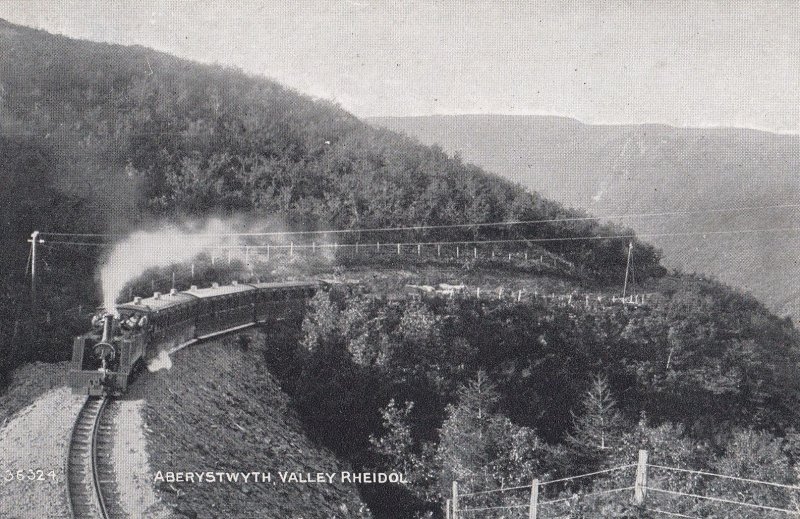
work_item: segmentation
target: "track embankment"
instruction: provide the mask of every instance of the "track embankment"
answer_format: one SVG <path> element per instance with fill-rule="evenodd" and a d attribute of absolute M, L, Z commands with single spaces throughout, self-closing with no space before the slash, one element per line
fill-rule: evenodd
<path fill-rule="evenodd" d="M 187 348 L 172 355 L 172 367 L 154 372 L 144 372 L 126 398 L 143 401 L 148 455 L 160 499 L 180 517 L 215 518 L 255 517 L 294 518 L 307 517 L 348 518 L 369 516 L 354 485 L 339 483 L 282 483 L 278 472 L 333 473 L 351 469 L 337 461 L 333 454 L 310 441 L 304 433 L 301 424 L 289 407 L 289 398 L 281 390 L 264 363 L 261 332 L 254 330 L 247 333 L 254 338 L 246 352 L 234 335 Z M 188 481 L 169 481 L 170 474 L 211 472 L 229 474 L 258 472 L 272 474 L 272 482 Z"/>
<path fill-rule="evenodd" d="M 24 518 L 69 517 L 69 507 L 67 502 L 65 460 L 73 424 L 86 398 L 72 395 L 69 389 L 63 386 L 47 389 L 41 384 L 42 380 L 36 381 L 37 375 L 45 376 L 50 368 L 38 369 L 29 366 L 15 376 L 16 383 L 3 395 L 1 405 L 3 420 L 0 429 L 0 466 L 2 470 L 0 486 L 0 518 Z"/>

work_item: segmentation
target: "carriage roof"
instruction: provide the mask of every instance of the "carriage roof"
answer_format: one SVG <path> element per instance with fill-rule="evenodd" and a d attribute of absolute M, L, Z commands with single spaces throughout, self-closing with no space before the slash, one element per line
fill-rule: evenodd
<path fill-rule="evenodd" d="M 247 284 L 232 284 L 230 285 L 225 285 L 213 287 L 201 288 L 193 288 L 182 293 L 188 294 L 201 299 L 244 292 L 254 290 L 254 286 Z"/>
<path fill-rule="evenodd" d="M 161 294 L 157 297 L 142 298 L 139 303 L 133 301 L 117 305 L 117 309 L 121 309 L 143 311 L 151 311 L 156 312 L 193 301 L 197 299 L 191 295 L 179 292 L 173 294 L 169 293 Z"/>

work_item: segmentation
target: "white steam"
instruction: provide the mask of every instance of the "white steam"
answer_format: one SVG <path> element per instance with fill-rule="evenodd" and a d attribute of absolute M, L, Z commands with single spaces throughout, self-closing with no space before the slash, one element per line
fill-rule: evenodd
<path fill-rule="evenodd" d="M 222 219 L 217 218 L 182 226 L 166 225 L 155 230 L 135 232 L 116 244 L 100 269 L 100 278 L 104 309 L 114 313 L 116 302 L 127 284 L 135 280 L 149 269 L 190 262 L 203 253 L 218 257 L 229 255 L 241 260 L 245 255 L 244 246 L 251 245 L 250 259 L 259 257 L 264 260 L 263 243 L 270 243 L 275 247 L 272 262 L 278 262 L 285 267 L 293 263 L 289 257 L 289 237 L 280 234 L 281 226 L 273 223 L 257 225 L 246 224 L 240 219 Z M 325 240 L 317 236 L 316 247 L 310 250 L 310 243 L 297 243 L 295 260 L 313 250 L 316 256 L 327 262 L 333 260 L 332 246 L 325 246 Z M 245 236 L 253 233 L 274 233 L 263 237 Z"/>
<path fill-rule="evenodd" d="M 100 270 L 100 278 L 103 296 L 103 305 L 109 311 L 114 311 L 115 303 L 125 286 L 150 268 L 159 267 L 190 261 L 203 252 L 214 251 L 221 247 L 237 245 L 237 238 L 229 236 L 235 232 L 233 223 L 213 218 L 200 227 L 196 226 L 191 230 L 174 226 L 166 226 L 153 231 L 141 231 L 133 233 L 122 241 L 116 244 Z"/>

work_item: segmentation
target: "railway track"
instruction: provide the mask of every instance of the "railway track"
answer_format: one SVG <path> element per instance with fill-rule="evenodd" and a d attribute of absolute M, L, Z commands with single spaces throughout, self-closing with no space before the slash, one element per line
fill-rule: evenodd
<path fill-rule="evenodd" d="M 73 519 L 122 519 L 126 516 L 116 504 L 117 492 L 112 461 L 112 436 L 113 432 L 110 409 L 113 400 L 106 398 L 95 398 L 89 397 L 83 406 L 73 427 L 69 448 L 67 464 L 67 480 L 69 504 Z"/>

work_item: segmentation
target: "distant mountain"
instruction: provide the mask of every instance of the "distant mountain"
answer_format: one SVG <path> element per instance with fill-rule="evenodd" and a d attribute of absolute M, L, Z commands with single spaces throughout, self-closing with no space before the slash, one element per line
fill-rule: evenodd
<path fill-rule="evenodd" d="M 683 216 L 643 216 L 621 220 L 641 234 L 664 234 L 690 232 L 724 233 L 730 230 L 800 228 L 800 208 L 747 209 L 758 206 L 800 203 L 800 136 L 782 135 L 746 129 L 723 128 L 715 129 L 676 128 L 663 125 L 587 125 L 568 118 L 544 116 L 460 115 L 398 118 L 371 118 L 369 122 L 412 135 L 427 144 L 439 144 L 447 151 L 459 154 L 466 160 L 522 184 L 568 206 L 584 208 L 596 215 L 613 215 L 674 212 L 697 212 Z M 780 314 L 800 316 L 800 231 L 773 231 L 757 233 L 643 237 L 664 250 L 665 264 L 712 275 L 729 284 L 751 291 Z M 738 211 L 705 212 L 718 209 Z"/>

